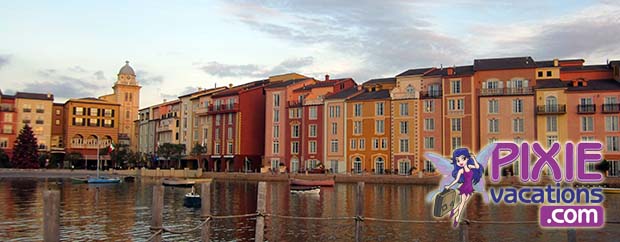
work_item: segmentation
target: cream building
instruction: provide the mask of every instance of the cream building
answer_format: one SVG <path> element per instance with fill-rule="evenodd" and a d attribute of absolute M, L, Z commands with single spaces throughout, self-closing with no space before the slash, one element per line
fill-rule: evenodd
<path fill-rule="evenodd" d="M 51 142 L 52 124 L 53 94 L 46 94 L 17 92 L 15 95 L 15 102 L 17 113 L 17 127 L 16 134 L 19 134 L 24 125 L 29 125 L 32 129 L 38 143 L 40 151 L 49 151 Z"/>

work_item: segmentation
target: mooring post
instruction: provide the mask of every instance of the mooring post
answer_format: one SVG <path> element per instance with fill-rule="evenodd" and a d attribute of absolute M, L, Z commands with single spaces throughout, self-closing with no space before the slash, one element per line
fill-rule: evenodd
<path fill-rule="evenodd" d="M 355 241 L 358 242 L 362 241 L 362 230 L 363 214 L 364 198 L 363 194 L 364 188 L 364 182 L 359 182 L 357 183 L 356 206 L 356 210 L 355 231 Z"/>
<path fill-rule="evenodd" d="M 258 215 L 256 221 L 255 237 L 255 241 L 260 242 L 264 241 L 264 215 L 266 212 L 266 199 L 265 201 L 266 193 L 266 183 L 264 182 L 259 182 L 258 186 L 257 201 L 257 211 Z"/>
<path fill-rule="evenodd" d="M 44 241 L 47 242 L 56 241 L 60 241 L 59 227 L 60 223 L 59 219 L 60 199 L 60 195 L 59 191 L 55 190 L 47 190 L 43 192 L 44 212 Z"/>
<path fill-rule="evenodd" d="M 210 219 L 211 200 L 211 181 L 207 181 L 207 182 L 201 184 L 201 213 L 202 219 Z M 206 241 L 206 242 L 210 241 L 210 221 L 209 221 L 205 223 L 204 224 L 201 231 L 201 235 L 202 241 Z"/>
<path fill-rule="evenodd" d="M 575 242 L 577 241 L 576 234 L 576 230 L 574 229 L 568 229 L 567 232 L 568 242 Z"/>
<path fill-rule="evenodd" d="M 163 220 L 162 222 L 163 217 L 164 197 L 164 189 L 163 185 L 155 185 L 153 188 L 152 210 L 151 229 L 152 231 L 156 232 L 161 229 L 162 229 L 163 225 Z M 155 242 L 162 242 L 162 233 L 160 233 L 154 237 L 152 241 Z"/>
<path fill-rule="evenodd" d="M 464 222 L 459 224 L 459 233 L 460 241 L 463 242 L 467 242 L 468 240 L 468 228 L 469 224 L 468 223 L 464 221 Z M 451 219 L 450 221 L 452 221 Z"/>

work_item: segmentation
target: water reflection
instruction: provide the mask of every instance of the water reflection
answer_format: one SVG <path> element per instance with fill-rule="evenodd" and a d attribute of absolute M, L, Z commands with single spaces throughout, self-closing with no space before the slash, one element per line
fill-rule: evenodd
<path fill-rule="evenodd" d="M 42 191 L 46 189 L 56 189 L 61 191 L 61 238 L 66 241 L 124 241 L 131 240 L 142 241 L 150 236 L 149 227 L 151 216 L 152 187 L 157 181 L 148 179 L 132 183 L 96 186 L 85 184 L 72 184 L 70 180 L 54 179 L 38 179 L 0 178 L 0 241 L 36 241 L 42 239 Z M 291 194 L 286 183 L 267 183 L 267 212 L 282 215 L 317 217 L 352 217 L 355 213 L 356 184 L 338 184 L 332 188 L 323 188 L 319 195 Z M 366 217 L 418 220 L 432 220 L 430 204 L 424 202 L 425 194 L 432 188 L 426 186 L 366 184 L 364 192 L 364 213 Z M 354 220 L 289 220 L 267 217 L 265 237 L 270 241 L 304 241 L 321 240 L 352 241 L 354 236 Z M 448 223 L 412 224 L 365 221 L 363 232 L 366 241 L 455 241 L 458 237 L 458 230 L 452 230 Z M 212 190 L 212 215 L 248 214 L 256 211 L 257 182 L 219 181 L 214 183 Z M 566 230 L 540 230 L 537 224 L 506 225 L 492 224 L 470 225 L 470 241 L 566 241 Z M 538 210 L 536 206 L 486 205 L 477 197 L 473 198 L 466 211 L 468 219 L 503 221 L 531 221 L 537 219 Z M 200 209 L 183 207 L 182 197 L 190 189 L 165 187 L 164 225 L 176 229 L 186 229 L 194 227 L 200 223 Z M 234 219 L 219 219 L 211 221 L 213 241 L 253 241 L 255 219 L 238 218 Z M 608 225 L 603 229 L 577 231 L 578 241 L 614 241 L 620 234 L 620 225 Z M 620 221 L 620 195 L 608 195 L 605 203 L 607 220 Z M 180 241 L 197 240 L 201 234 L 196 233 L 178 235 L 166 233 L 164 237 L 166 241 Z"/>

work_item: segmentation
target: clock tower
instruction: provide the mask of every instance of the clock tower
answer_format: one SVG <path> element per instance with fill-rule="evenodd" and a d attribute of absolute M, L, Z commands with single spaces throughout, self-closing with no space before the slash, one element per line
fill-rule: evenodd
<path fill-rule="evenodd" d="M 117 80 L 113 86 L 114 94 L 112 94 L 118 105 L 120 103 L 119 114 L 119 143 L 130 145 L 134 151 L 136 146 L 137 148 L 136 131 L 134 121 L 138 119 L 138 113 L 140 97 L 140 91 L 141 87 L 136 80 L 136 76 L 133 68 L 129 65 L 129 61 L 126 61 L 124 66 L 120 70 L 117 76 Z"/>

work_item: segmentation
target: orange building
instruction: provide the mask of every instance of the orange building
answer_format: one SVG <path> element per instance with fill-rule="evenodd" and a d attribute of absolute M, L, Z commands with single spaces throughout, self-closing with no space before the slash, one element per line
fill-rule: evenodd
<path fill-rule="evenodd" d="M 324 144 L 328 145 L 324 152 L 325 156 L 324 160 L 330 163 L 329 167 L 336 173 L 346 173 L 350 167 L 347 161 L 347 136 L 345 136 L 346 126 L 346 115 L 347 111 L 346 107 L 345 100 L 363 92 L 360 90 L 355 86 L 327 96 L 324 101 L 324 110 L 326 114 L 324 116 Z"/>
<path fill-rule="evenodd" d="M 461 147 L 468 147 L 474 149 L 478 147 L 478 102 L 475 90 L 474 77 L 474 66 L 457 66 L 445 68 L 442 78 L 442 97 L 441 108 L 443 120 L 441 125 L 442 133 L 442 144 L 444 155 L 451 155 L 452 150 Z M 425 163 L 425 169 L 429 171 L 435 170 L 427 160 Z"/>

